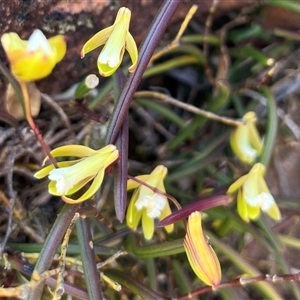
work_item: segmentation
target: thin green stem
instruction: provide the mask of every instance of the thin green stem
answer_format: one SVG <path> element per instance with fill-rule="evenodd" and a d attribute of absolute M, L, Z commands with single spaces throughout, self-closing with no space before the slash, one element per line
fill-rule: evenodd
<path fill-rule="evenodd" d="M 179 239 L 159 244 L 146 245 L 142 246 L 137 245 L 137 241 L 136 241 L 134 236 L 130 235 L 125 242 L 125 248 L 127 252 L 135 254 L 137 257 L 142 258 L 150 258 L 167 256 L 176 254 L 185 252 L 184 251 L 183 240 Z"/>
<path fill-rule="evenodd" d="M 7 246 L 15 250 L 26 253 L 39 253 L 43 249 L 44 245 L 45 244 L 31 243 L 8 243 Z M 95 245 L 94 248 L 96 254 L 99 255 L 105 255 L 109 256 L 114 254 L 117 250 L 116 250 L 112 248 L 101 245 Z M 77 244 L 72 243 L 68 244 L 67 254 L 70 255 L 79 255 L 80 253 L 80 248 L 78 244 Z M 58 254 L 61 250 L 59 245 L 56 251 Z"/>
<path fill-rule="evenodd" d="M 21 82 L 20 80 L 20 85 L 23 97 L 24 106 L 24 110 L 26 119 L 34 133 L 37 139 L 45 153 L 49 158 L 52 164 L 57 168 L 58 168 L 56 161 L 52 155 L 51 155 L 49 147 L 46 144 L 41 134 L 32 117 L 31 110 L 30 100 L 29 97 L 28 90 L 26 82 Z"/>
<path fill-rule="evenodd" d="M 267 103 L 268 114 L 267 125 L 267 130 L 265 139 L 264 143 L 263 152 L 260 158 L 260 162 L 266 166 L 267 167 L 270 161 L 272 155 L 276 140 L 277 133 L 278 121 L 276 106 L 276 102 L 273 95 L 268 87 L 263 87 L 262 89 L 266 97 Z"/>
<path fill-rule="evenodd" d="M 147 277 L 149 281 L 149 285 L 152 290 L 154 291 L 158 291 L 158 287 L 157 278 L 155 262 L 153 258 L 148 258 L 144 260 L 146 261 L 145 262 L 147 271 Z"/>
<path fill-rule="evenodd" d="M 278 236 L 279 240 L 286 246 L 299 250 L 300 250 L 300 242 L 299 238 L 292 237 L 287 235 L 281 235 L 283 234 L 279 235 Z"/>

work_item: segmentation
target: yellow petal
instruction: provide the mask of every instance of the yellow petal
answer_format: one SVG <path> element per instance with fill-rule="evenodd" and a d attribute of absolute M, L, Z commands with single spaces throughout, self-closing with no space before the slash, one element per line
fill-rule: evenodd
<path fill-rule="evenodd" d="M 258 188 L 258 177 L 256 176 L 249 176 L 243 185 L 243 196 L 247 204 L 251 205 L 252 206 L 258 206 L 258 202 L 259 203 L 257 196 L 261 193 L 260 192 Z"/>
<path fill-rule="evenodd" d="M 138 59 L 138 50 L 134 39 L 130 33 L 129 31 L 126 36 L 126 43 L 125 47 L 129 54 L 132 62 L 132 64 L 128 69 L 130 73 L 134 72 L 136 68 Z"/>
<path fill-rule="evenodd" d="M 19 80 L 25 81 L 26 82 L 38 80 L 43 78 L 49 75 L 52 71 L 55 65 L 55 57 L 46 56 L 40 51 L 39 51 L 32 54 L 28 53 L 20 54 L 22 55 L 15 63 L 11 62 L 11 71 L 15 77 Z"/>
<path fill-rule="evenodd" d="M 95 150 L 85 146 L 81 145 L 65 145 L 67 146 L 63 146 L 56 148 L 50 152 L 53 157 L 63 157 L 67 156 L 84 157 L 90 156 L 99 152 L 104 156 L 117 149 L 114 145 L 108 145 L 98 150 Z M 50 158 L 46 157 L 44 160 L 43 165 Z"/>
<path fill-rule="evenodd" d="M 153 236 L 154 232 L 154 219 L 149 217 L 148 216 L 146 210 L 143 210 L 142 217 L 142 223 L 143 233 L 146 240 L 150 240 Z"/>
<path fill-rule="evenodd" d="M 50 152 L 53 157 L 63 157 L 68 156 L 83 157 L 90 156 L 96 153 L 97 151 L 85 146 L 81 145 L 68 145 L 64 146 L 58 147 L 53 150 Z M 43 164 L 50 158 L 46 157 L 43 162 Z"/>
<path fill-rule="evenodd" d="M 65 55 L 66 53 L 67 48 L 65 38 L 63 35 L 56 35 L 58 36 L 51 37 L 48 41 L 52 49 L 55 53 L 55 62 L 57 63 L 61 61 Z"/>
<path fill-rule="evenodd" d="M 171 210 L 169 205 L 167 202 L 167 204 L 164 209 L 163 209 L 159 218 L 159 220 L 162 220 L 171 214 Z M 169 233 L 173 232 L 174 228 L 174 224 L 171 224 L 164 227 L 164 229 Z"/>
<path fill-rule="evenodd" d="M 63 196 L 62 198 L 66 203 L 73 204 L 80 203 L 86 200 L 91 198 L 97 191 L 100 187 L 102 183 L 104 176 L 104 170 L 101 170 L 96 176 L 93 181 L 91 185 L 88 189 L 82 196 L 77 199 L 73 199 L 66 196 Z"/>
<path fill-rule="evenodd" d="M 247 203 L 246 203 L 248 215 L 251 220 L 255 220 L 260 216 L 261 210 L 259 206 L 252 206 Z"/>
<path fill-rule="evenodd" d="M 243 197 L 242 191 L 241 188 L 238 192 L 237 199 L 237 209 L 238 213 L 243 220 L 248 223 L 250 219 L 249 219 L 247 207 L 246 203 Z"/>
<path fill-rule="evenodd" d="M 45 167 L 40 170 L 33 175 L 35 178 L 40 179 L 44 178 L 44 177 L 48 176 L 49 172 L 53 170 L 54 168 L 55 170 L 55 166 L 51 164 L 51 165 Z"/>
<path fill-rule="evenodd" d="M 141 184 L 136 181 L 131 179 L 130 178 L 127 182 L 127 190 L 135 189 L 136 188 Z M 136 176 L 137 179 L 143 182 L 146 182 L 149 176 L 150 175 L 139 175 L 141 176 Z"/>
<path fill-rule="evenodd" d="M 247 179 L 248 178 L 248 174 L 247 174 L 243 176 L 242 176 L 236 180 L 233 184 L 231 184 L 227 191 L 227 193 L 231 194 L 236 192 L 244 183 Z"/>
<path fill-rule="evenodd" d="M 51 171 L 55 169 L 55 166 L 52 164 L 43 168 L 34 174 L 33 176 L 38 179 L 41 179 L 47 176 Z M 81 159 L 77 160 L 68 161 L 58 162 L 57 164 L 59 168 L 68 167 L 74 165 L 76 163 L 81 161 Z"/>
<path fill-rule="evenodd" d="M 168 171 L 166 167 L 162 165 L 158 165 L 151 173 L 150 175 L 149 173 L 149 177 L 147 180 L 147 184 L 153 187 L 157 188 L 159 183 L 160 184 L 161 184 L 166 176 Z"/>
<path fill-rule="evenodd" d="M 92 51 L 105 43 L 109 37 L 112 32 L 113 28 L 113 26 L 110 26 L 100 31 L 88 40 L 84 45 L 81 51 L 81 57 L 83 58 L 85 55 L 86 54 Z"/>
<path fill-rule="evenodd" d="M 126 222 L 128 227 L 134 230 L 136 230 L 141 218 L 142 214 L 142 210 L 137 210 L 136 206 L 135 205 L 137 199 L 139 195 L 139 190 L 137 189 L 133 194 L 128 206 L 126 216 Z"/>
<path fill-rule="evenodd" d="M 123 21 L 123 25 L 127 30 L 129 29 L 129 25 L 131 16 L 131 12 L 128 8 L 124 7 L 121 7 L 118 11 L 114 25 L 120 22 L 121 21 Z"/>
<path fill-rule="evenodd" d="M 260 189 L 263 185 L 264 181 L 263 175 L 265 170 L 265 167 L 260 163 L 256 163 L 252 168 L 248 174 L 247 180 L 244 182 L 243 187 L 243 196 L 245 199 L 247 204 L 253 207 L 259 207 L 261 204 L 260 196 L 262 193 L 266 193 L 268 191 L 267 186 L 266 188 L 267 190 L 264 191 Z"/>
<path fill-rule="evenodd" d="M 51 180 L 48 186 L 48 189 L 49 193 L 55 196 L 64 196 L 71 195 L 75 193 L 85 186 L 87 183 L 93 179 L 93 177 L 88 177 L 86 178 L 85 178 L 81 181 L 75 184 L 72 188 L 67 191 L 67 194 L 63 195 L 59 192 L 57 190 L 57 185 L 56 181 Z"/>
<path fill-rule="evenodd" d="M 200 212 L 194 212 L 189 216 L 187 228 L 187 233 L 184 240 L 184 247 L 190 264 L 192 268 L 195 273 L 202 281 L 208 285 L 212 286 L 216 286 L 220 284 L 221 280 L 221 270 L 219 261 L 213 249 L 207 242 L 206 238 L 203 233 L 201 223 L 201 216 Z"/>
<path fill-rule="evenodd" d="M 22 50 L 26 47 L 27 42 L 22 40 L 17 33 L 11 32 L 10 33 L 6 33 L 2 35 L 1 39 L 1 43 L 9 59 L 11 59 L 11 56 L 15 51 Z"/>
<path fill-rule="evenodd" d="M 281 214 L 279 209 L 275 201 L 274 203 L 270 208 L 269 210 L 265 211 L 269 216 L 270 217 L 275 220 L 277 220 L 277 221 L 281 219 Z"/>
<path fill-rule="evenodd" d="M 61 196 L 61 194 L 57 192 L 56 183 L 55 181 L 50 181 L 48 185 L 48 192 L 52 195 L 57 196 Z"/>

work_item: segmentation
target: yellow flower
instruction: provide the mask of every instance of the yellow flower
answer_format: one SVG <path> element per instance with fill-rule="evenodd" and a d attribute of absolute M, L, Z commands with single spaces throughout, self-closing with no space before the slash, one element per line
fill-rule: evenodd
<path fill-rule="evenodd" d="M 50 74 L 57 63 L 62 60 L 66 52 L 66 43 L 64 37 L 60 35 L 55 36 L 47 40 L 43 33 L 39 29 L 35 29 L 27 41 L 20 38 L 17 33 L 12 32 L 3 34 L 1 38 L 1 42 L 10 63 L 11 71 L 16 78 L 21 81 L 34 81 L 45 77 Z"/>
<path fill-rule="evenodd" d="M 84 44 L 81 53 L 82 58 L 89 52 L 104 44 L 105 45 L 98 58 L 97 63 L 100 75 L 107 77 L 112 75 L 117 69 L 120 65 L 126 48 L 132 60 L 132 64 L 129 68 L 129 72 L 133 72 L 135 71 L 138 58 L 138 52 L 136 44 L 132 36 L 129 31 L 129 27 L 131 15 L 131 11 L 127 7 L 123 7 L 119 9 L 117 16 L 113 25 L 102 30 L 96 34 Z"/>
<path fill-rule="evenodd" d="M 252 168 L 249 173 L 241 177 L 230 186 L 227 193 L 231 194 L 237 192 L 237 206 L 238 212 L 242 219 L 247 222 L 251 219 L 258 219 L 261 210 L 266 213 L 272 218 L 276 220 L 280 220 L 281 216 L 279 209 L 273 197 L 270 192 L 264 179 L 266 169 L 264 165 L 260 163 L 256 163 Z"/>
<path fill-rule="evenodd" d="M 152 238 L 154 231 L 154 219 L 162 220 L 171 213 L 167 197 L 154 191 L 146 186 L 139 183 L 131 179 L 129 179 L 127 183 L 127 190 L 135 189 L 128 207 L 126 217 L 127 224 L 131 229 L 136 230 L 141 218 L 142 220 L 142 226 L 144 235 L 147 240 Z M 155 189 L 165 193 L 165 189 L 163 181 L 167 173 L 167 168 L 162 165 L 159 165 L 153 170 L 151 174 L 138 176 L 136 177 L 138 180 L 143 182 Z M 165 230 L 169 233 L 173 231 L 174 225 L 173 224 L 165 226 Z"/>
<path fill-rule="evenodd" d="M 255 124 L 257 119 L 255 112 L 249 111 L 251 112 L 246 113 L 243 117 L 244 124 L 238 125 L 236 129 L 232 133 L 230 137 L 230 144 L 233 151 L 240 160 L 248 164 L 252 164 L 261 153 L 262 151 L 263 145 L 256 127 Z"/>
<path fill-rule="evenodd" d="M 50 182 L 48 186 L 49 192 L 51 195 L 61 196 L 65 202 L 73 204 L 79 203 L 88 199 L 94 195 L 101 185 L 105 174 L 105 169 L 118 159 L 119 152 L 114 145 L 108 145 L 98 150 L 94 150 L 88 147 L 80 145 L 69 145 L 65 146 L 59 147 L 51 151 L 52 157 L 67 156 L 81 157 L 80 159 L 68 161 L 62 161 L 57 163 L 59 168 L 56 169 L 54 165 L 48 165 L 33 175 L 38 179 L 43 178 L 48 175 Z M 73 199 L 68 196 L 73 194 L 81 189 L 90 181 L 92 182 L 89 188 L 77 199 Z M 48 157 L 44 160 L 47 161 Z"/>
<path fill-rule="evenodd" d="M 197 211 L 191 214 L 188 219 L 187 230 L 186 235 L 184 239 L 184 247 L 190 264 L 193 270 L 200 280 L 201 280 L 206 284 L 210 286 L 215 287 L 220 284 L 221 280 L 221 269 L 219 261 L 212 247 L 208 244 L 207 239 L 203 232 L 201 222 L 201 213 Z"/>

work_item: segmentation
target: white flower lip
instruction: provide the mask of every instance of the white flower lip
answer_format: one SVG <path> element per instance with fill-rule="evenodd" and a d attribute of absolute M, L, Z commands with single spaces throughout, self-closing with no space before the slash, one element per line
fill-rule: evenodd
<path fill-rule="evenodd" d="M 257 158 L 258 154 L 257 150 L 256 150 L 249 145 L 245 144 L 243 144 L 242 146 L 241 144 L 241 149 L 247 157 L 252 158 L 250 159 L 255 160 Z"/>
<path fill-rule="evenodd" d="M 167 204 L 165 197 L 156 193 L 152 194 L 154 195 L 150 195 L 139 198 L 135 204 L 136 207 L 139 211 L 145 208 L 147 213 L 148 217 L 153 218 L 159 218 L 161 214 L 161 212 L 165 207 Z"/>
<path fill-rule="evenodd" d="M 112 68 L 116 67 L 118 64 L 118 59 L 116 59 L 110 55 L 105 52 L 102 52 L 99 57 L 98 60 L 100 64 L 108 64 L 109 67 Z"/>
<path fill-rule="evenodd" d="M 269 211 L 274 204 L 275 202 L 274 198 L 271 194 L 264 192 L 260 194 L 261 199 L 262 203 L 261 201 L 261 207 L 262 211 L 267 212 L 265 211 Z"/>
<path fill-rule="evenodd" d="M 53 51 L 48 41 L 42 31 L 38 29 L 35 29 L 29 38 L 28 41 L 27 47 L 29 51 L 35 51 L 39 49 L 40 48 L 45 52 L 52 56 L 53 52 Z"/>
<path fill-rule="evenodd" d="M 63 195 L 69 191 L 75 184 L 74 182 L 73 182 L 69 179 L 70 175 L 68 168 L 63 168 L 59 169 L 55 169 L 50 172 L 48 176 L 49 179 L 55 181 L 56 181 L 56 188 L 58 192 L 59 193 Z"/>

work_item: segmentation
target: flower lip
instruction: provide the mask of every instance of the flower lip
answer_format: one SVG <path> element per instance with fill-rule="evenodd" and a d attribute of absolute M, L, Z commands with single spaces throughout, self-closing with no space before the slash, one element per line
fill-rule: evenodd
<path fill-rule="evenodd" d="M 70 176 L 70 172 L 69 172 L 68 168 L 63 168 L 59 169 L 55 169 L 50 172 L 48 176 L 49 179 L 53 181 L 56 181 L 56 188 L 58 193 L 62 195 L 65 195 L 75 184 L 76 183 L 69 180 L 68 181 L 68 176 Z"/>
<path fill-rule="evenodd" d="M 266 212 L 270 210 L 273 205 L 274 205 L 275 201 L 272 195 L 268 193 L 264 192 L 259 195 L 261 199 L 261 207 L 262 211 Z"/>
<path fill-rule="evenodd" d="M 159 218 L 163 209 L 164 209 L 167 204 L 167 201 L 165 197 L 159 194 L 155 193 L 151 196 L 145 196 L 144 198 L 147 203 L 147 204 L 143 206 L 146 208 L 146 212 L 149 217 L 150 218 L 154 219 L 155 218 Z"/>
<path fill-rule="evenodd" d="M 39 29 L 35 29 L 31 35 L 28 40 L 27 47 L 28 50 L 33 52 L 38 50 L 40 49 L 49 55 L 53 55 L 53 50 L 50 45 L 44 34 Z"/>

